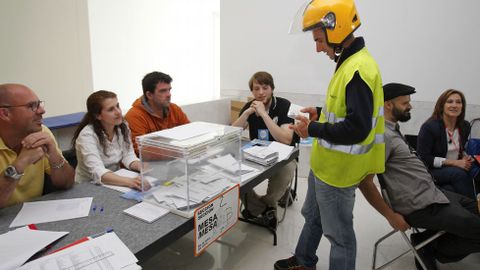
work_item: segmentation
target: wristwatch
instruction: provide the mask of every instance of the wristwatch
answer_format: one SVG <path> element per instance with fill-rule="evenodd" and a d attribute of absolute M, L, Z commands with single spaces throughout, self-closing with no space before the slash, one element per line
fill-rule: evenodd
<path fill-rule="evenodd" d="M 14 180 L 19 180 L 23 175 L 24 177 L 24 173 L 19 174 L 16 169 L 13 165 L 9 165 L 5 170 L 4 172 L 5 176 Z"/>

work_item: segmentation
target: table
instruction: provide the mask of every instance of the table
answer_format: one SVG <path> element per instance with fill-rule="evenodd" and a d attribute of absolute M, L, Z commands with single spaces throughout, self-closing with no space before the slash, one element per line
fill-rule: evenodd
<path fill-rule="evenodd" d="M 51 193 L 38 198 L 37 200 L 47 200 L 89 197 L 93 197 L 93 204 L 98 209 L 94 212 L 92 211 L 88 217 L 47 223 L 37 224 L 38 230 L 65 231 L 71 232 L 63 238 L 53 244 L 51 250 L 57 249 L 83 237 L 96 234 L 111 227 L 119 237 L 137 257 L 140 263 L 144 262 L 164 248 L 194 229 L 193 218 L 188 219 L 171 213 L 150 224 L 124 214 L 123 210 L 135 204 L 137 202 L 121 198 L 119 192 L 87 183 L 82 183 L 69 190 Z M 298 157 L 299 151 L 297 147 L 288 159 L 277 163 L 267 168 L 259 175 L 249 180 L 241 186 L 240 193 L 244 194 L 273 174 L 283 165 Z M 11 223 L 21 208 L 22 204 L 18 204 L 7 208 L 0 209 L 0 234 L 7 232 Z M 250 166 L 261 168 L 261 165 L 246 162 Z M 104 209 L 101 213 L 100 207 Z"/>

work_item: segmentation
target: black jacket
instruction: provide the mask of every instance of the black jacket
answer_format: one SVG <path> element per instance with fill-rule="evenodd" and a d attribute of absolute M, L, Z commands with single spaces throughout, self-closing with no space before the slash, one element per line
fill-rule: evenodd
<path fill-rule="evenodd" d="M 433 168 L 434 157 L 441 157 L 445 158 L 447 153 L 447 137 L 443 120 L 429 120 L 423 124 L 420 130 L 417 140 L 417 151 L 419 155 L 424 161 L 428 166 L 429 168 Z M 465 121 L 460 125 L 459 134 L 460 132 L 460 153 L 463 153 L 465 145 L 468 139 L 470 132 L 470 126 L 469 122 Z"/>

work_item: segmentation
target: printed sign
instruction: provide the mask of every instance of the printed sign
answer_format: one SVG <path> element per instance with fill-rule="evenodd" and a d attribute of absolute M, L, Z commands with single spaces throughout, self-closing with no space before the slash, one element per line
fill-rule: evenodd
<path fill-rule="evenodd" d="M 239 184 L 222 193 L 201 207 L 195 210 L 194 215 L 195 251 L 194 252 L 195 256 L 197 256 L 203 252 L 210 244 L 220 237 L 236 224 L 238 220 L 239 204 Z"/>

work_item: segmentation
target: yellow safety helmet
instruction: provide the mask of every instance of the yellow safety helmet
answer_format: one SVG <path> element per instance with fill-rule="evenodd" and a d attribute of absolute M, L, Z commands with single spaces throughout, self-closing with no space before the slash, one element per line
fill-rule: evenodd
<path fill-rule="evenodd" d="M 307 6 L 303 14 L 303 31 L 309 31 L 319 27 L 323 28 L 326 34 L 327 40 L 328 43 L 334 45 L 341 45 L 345 39 L 359 27 L 361 23 L 356 10 L 355 4 L 353 0 L 312 0 Z"/>

